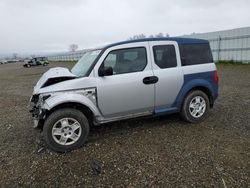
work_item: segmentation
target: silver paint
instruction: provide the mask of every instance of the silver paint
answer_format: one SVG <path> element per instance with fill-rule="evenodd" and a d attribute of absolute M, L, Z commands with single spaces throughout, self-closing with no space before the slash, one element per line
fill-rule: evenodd
<path fill-rule="evenodd" d="M 184 74 L 188 74 L 207 71 L 216 69 L 215 64 L 207 64 L 181 67 L 181 63 L 179 50 L 177 42 L 171 41 L 156 41 L 154 42 L 144 42 L 124 44 L 111 47 L 104 52 L 88 77 L 77 77 L 68 70 L 64 68 L 55 68 L 51 69 L 45 73 L 43 75 L 34 88 L 33 95 L 39 95 L 39 101 L 35 105 L 41 109 L 49 110 L 61 104 L 68 103 L 76 103 L 88 107 L 94 115 L 94 123 L 98 124 L 125 119 L 153 114 L 155 108 L 163 106 L 168 107 L 173 103 L 183 84 Z M 145 47 L 147 51 L 147 65 L 143 71 L 139 72 L 122 74 L 102 77 L 98 77 L 98 70 L 103 61 L 110 51 L 125 48 L 130 48 L 132 47 Z M 152 48 L 155 45 L 169 45 L 167 44 L 176 46 L 175 47 L 177 58 L 177 67 L 165 69 L 160 69 L 155 63 Z M 42 85 L 50 78 L 54 78 L 57 77 L 71 77 L 75 79 L 65 81 L 46 87 L 42 88 Z M 160 79 L 156 84 L 147 85 L 143 84 L 143 78 L 148 77 L 149 76 L 156 76 Z M 44 102 L 43 100 L 43 96 L 49 96 Z"/>

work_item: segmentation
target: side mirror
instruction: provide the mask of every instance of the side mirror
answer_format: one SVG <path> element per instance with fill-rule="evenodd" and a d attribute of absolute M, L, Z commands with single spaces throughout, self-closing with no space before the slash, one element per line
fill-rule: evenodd
<path fill-rule="evenodd" d="M 111 67 L 101 67 L 98 72 L 98 75 L 102 77 L 105 76 L 109 76 L 113 75 L 113 68 Z"/>

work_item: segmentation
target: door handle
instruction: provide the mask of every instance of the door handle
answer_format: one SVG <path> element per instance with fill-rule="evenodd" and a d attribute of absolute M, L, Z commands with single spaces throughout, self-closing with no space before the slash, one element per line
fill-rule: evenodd
<path fill-rule="evenodd" d="M 143 83 L 147 85 L 152 84 L 154 84 L 158 82 L 159 78 L 156 76 L 149 76 L 151 77 L 146 77 L 143 79 Z"/>

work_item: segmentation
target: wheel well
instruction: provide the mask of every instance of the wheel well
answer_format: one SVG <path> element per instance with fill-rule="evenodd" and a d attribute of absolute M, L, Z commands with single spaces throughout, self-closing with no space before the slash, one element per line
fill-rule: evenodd
<path fill-rule="evenodd" d="M 212 95 L 209 89 L 203 86 L 199 86 L 192 88 L 187 94 L 191 91 L 198 90 L 202 91 L 207 95 L 209 99 L 210 107 L 212 108 L 214 103 Z"/>
<path fill-rule="evenodd" d="M 46 112 L 46 118 L 52 113 L 57 110 L 59 109 L 66 108 L 73 108 L 78 110 L 82 112 L 87 118 L 91 127 L 92 123 L 93 125 L 94 116 L 93 112 L 86 106 L 82 104 L 78 103 L 70 102 L 68 103 L 66 103 L 60 104 L 54 107 L 50 110 Z"/>

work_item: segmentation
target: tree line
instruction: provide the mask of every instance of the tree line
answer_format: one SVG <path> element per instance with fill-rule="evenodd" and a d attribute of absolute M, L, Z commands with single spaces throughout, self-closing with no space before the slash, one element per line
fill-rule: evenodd
<path fill-rule="evenodd" d="M 165 34 L 161 33 L 157 33 L 159 34 L 154 34 L 148 35 L 148 36 L 144 34 L 140 34 L 134 35 L 133 36 L 128 38 L 128 40 L 144 39 L 147 38 L 158 38 L 169 37 L 171 36 L 167 33 Z"/>

